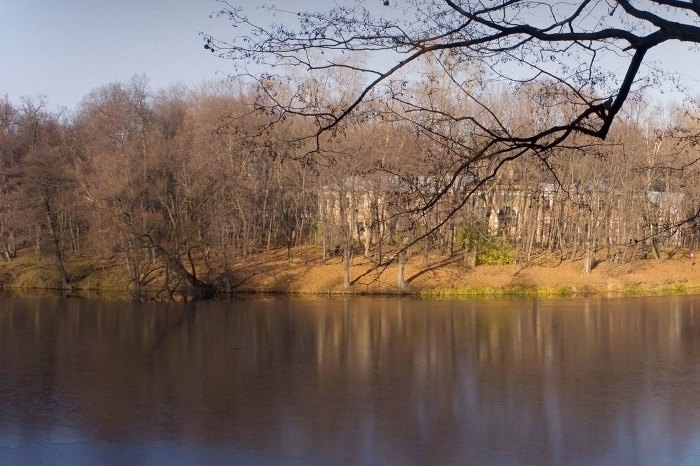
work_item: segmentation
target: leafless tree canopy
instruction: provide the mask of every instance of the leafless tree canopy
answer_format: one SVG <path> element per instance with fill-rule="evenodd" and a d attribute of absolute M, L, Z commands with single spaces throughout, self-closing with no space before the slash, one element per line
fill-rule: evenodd
<path fill-rule="evenodd" d="M 332 105 L 316 106 L 303 98 L 303 81 L 298 94 L 287 99 L 272 99 L 280 111 L 306 115 L 316 119 L 318 134 L 331 130 L 374 99 L 381 98 L 393 104 L 394 110 L 420 126 L 435 120 L 463 127 L 461 135 L 477 133 L 487 139 L 477 146 L 479 155 L 520 154 L 525 148 L 539 152 L 562 144 L 573 132 L 604 139 L 630 94 L 658 80 L 654 66 L 644 66 L 648 50 L 674 40 L 692 44 L 700 43 L 700 2 L 679 0 L 615 1 L 534 1 L 381 0 L 348 2 L 328 10 L 296 12 L 270 6 L 261 7 L 264 11 L 274 13 L 274 23 L 266 26 L 248 18 L 260 12 L 226 3 L 219 15 L 228 18 L 234 27 L 232 39 L 205 36 L 207 49 L 233 60 L 239 71 L 264 82 L 275 76 L 289 75 L 290 67 L 313 73 L 343 72 L 350 85 L 341 90 Z M 524 128 L 489 103 L 484 89 L 507 91 L 535 83 L 546 84 L 547 105 L 566 103 L 570 110 L 547 124 Z M 452 87 L 454 97 L 471 103 L 471 109 L 443 108 L 413 92 L 412 82 L 425 76 L 427 62 L 437 68 L 440 85 Z M 462 142 L 462 138 L 432 125 L 429 130 L 451 141 Z"/>
<path fill-rule="evenodd" d="M 353 256 L 360 254 L 376 269 L 398 261 L 397 287 L 404 287 L 403 264 L 419 251 L 426 270 L 434 260 L 452 260 L 461 253 L 465 264 L 531 262 L 538 256 L 582 261 L 587 272 L 598 259 L 624 262 L 643 257 L 661 258 L 700 245 L 700 192 L 697 185 L 700 108 L 696 99 L 659 108 L 645 97 L 645 90 L 668 76 L 645 59 L 650 50 L 670 41 L 697 44 L 700 40 L 700 2 L 683 1 L 479 2 L 376 0 L 348 3 L 320 12 L 295 12 L 269 6 L 248 11 L 225 2 L 219 15 L 232 21 L 234 38 L 204 37 L 206 48 L 231 59 L 238 78 L 197 88 L 151 89 L 143 76 L 90 91 L 72 115 L 49 113 L 44 99 L 0 100 L 0 256 L 9 263 L 22 256 L 55 264 L 57 287 L 68 288 L 91 272 L 75 264 L 84 260 L 121 267 L 135 293 L 155 289 L 164 300 L 178 293 L 204 298 L 240 283 L 231 265 L 259 252 L 282 248 L 289 261 L 342 260 L 344 287 L 350 288 L 364 277 L 351 275 Z M 257 25 L 260 12 L 274 14 L 271 26 Z"/>

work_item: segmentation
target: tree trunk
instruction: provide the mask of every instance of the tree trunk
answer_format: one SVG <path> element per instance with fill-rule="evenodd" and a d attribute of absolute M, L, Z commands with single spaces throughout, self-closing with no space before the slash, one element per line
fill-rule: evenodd
<path fill-rule="evenodd" d="M 322 260 L 324 264 L 327 260 L 328 249 L 327 240 L 326 229 L 326 225 L 324 220 L 322 220 Z"/>
<path fill-rule="evenodd" d="M 2 251 L 6 261 L 10 262 L 12 258 L 12 256 L 8 240 L 7 239 L 4 231 L 0 231 L 0 239 L 2 242 Z"/>
<path fill-rule="evenodd" d="M 364 257 L 371 260 L 371 253 L 372 233 L 372 229 L 371 225 L 365 225 L 364 236 Z"/>
<path fill-rule="evenodd" d="M 406 254 L 405 249 L 399 252 L 398 258 L 397 275 L 397 286 L 399 290 L 405 289 L 406 283 L 405 284 L 404 271 L 406 258 Z"/>
<path fill-rule="evenodd" d="M 57 216 L 53 211 L 51 204 L 48 197 L 43 197 L 42 202 L 44 207 L 50 234 L 54 257 L 56 261 L 56 265 L 60 276 L 61 284 L 61 289 L 69 289 L 69 279 L 64 265 L 63 254 L 60 242 L 57 221 Z"/>
<path fill-rule="evenodd" d="M 470 251 L 471 252 L 469 266 L 473 268 L 477 266 L 478 265 L 479 247 L 479 241 L 480 240 L 476 239 Z"/>
<path fill-rule="evenodd" d="M 34 248 L 36 259 L 40 262 L 42 257 L 41 254 L 41 228 L 39 224 L 38 224 L 36 225 L 35 226 L 35 244 Z"/>
<path fill-rule="evenodd" d="M 423 245 L 422 264 L 423 269 L 427 269 L 429 265 L 429 241 L 427 237 L 426 237 L 423 242 L 422 247 Z"/>
<path fill-rule="evenodd" d="M 588 275 L 592 270 L 594 265 L 595 257 L 595 253 L 596 247 L 595 240 L 590 240 L 586 242 L 584 251 L 583 264 L 583 272 Z"/>
<path fill-rule="evenodd" d="M 182 264 L 180 259 L 177 255 L 166 250 L 152 240 L 148 235 L 143 238 L 156 252 L 158 256 L 164 259 L 168 268 L 172 270 L 180 279 L 188 283 L 192 289 L 191 298 L 195 300 L 200 300 L 212 298 L 216 292 L 216 287 L 209 283 L 203 282 L 187 270 Z"/>
<path fill-rule="evenodd" d="M 655 260 L 660 261 L 661 261 L 661 255 L 660 255 L 656 238 L 652 238 L 651 241 L 651 246 L 652 250 Z"/>
<path fill-rule="evenodd" d="M 351 256 L 350 245 L 346 241 L 346 245 L 343 250 L 343 286 L 345 290 L 350 289 L 351 285 L 350 276 L 350 272 Z"/>

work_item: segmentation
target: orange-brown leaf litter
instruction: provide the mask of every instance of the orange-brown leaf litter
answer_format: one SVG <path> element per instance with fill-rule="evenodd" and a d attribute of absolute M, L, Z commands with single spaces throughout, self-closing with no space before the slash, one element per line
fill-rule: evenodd
<path fill-rule="evenodd" d="M 525 292 L 539 289 L 562 290 L 571 294 L 637 293 L 646 294 L 685 292 L 700 292 L 700 266 L 692 268 L 685 254 L 678 258 L 661 260 L 650 259 L 618 264 L 600 261 L 589 274 L 584 274 L 581 260 L 562 261 L 552 257 L 539 259 L 528 264 L 465 266 L 461 254 L 451 258 L 432 256 L 426 261 L 422 255 L 418 254 L 409 258 L 405 268 L 406 293 L 420 293 L 440 289 L 460 294 L 460 290 L 478 289 L 507 290 Z M 238 289 L 242 291 L 312 293 L 344 293 L 342 274 L 342 257 L 331 257 L 323 262 L 319 248 L 310 248 L 292 250 L 290 259 L 286 249 L 277 249 L 250 256 L 233 264 L 233 272 L 239 283 Z M 380 267 L 361 255 L 355 255 L 350 269 L 351 293 L 395 293 L 400 291 L 397 286 L 397 267 L 396 263 Z"/>
<path fill-rule="evenodd" d="M 405 269 L 405 289 L 397 288 L 397 264 L 393 263 L 379 267 L 359 253 L 354 256 L 350 270 L 351 287 L 347 291 L 343 286 L 342 257 L 335 256 L 323 261 L 320 248 L 311 246 L 291 249 L 290 257 L 284 248 L 257 253 L 232 262 L 229 267 L 233 277 L 233 292 L 330 294 L 334 293 L 408 293 L 427 296 L 479 296 L 526 295 L 551 296 L 557 295 L 656 294 L 677 294 L 700 293 L 700 264 L 692 268 L 687 251 L 676 253 L 673 258 L 661 260 L 649 259 L 618 263 L 601 260 L 588 275 L 584 273 L 581 260 L 561 260 L 553 256 L 540 255 L 527 264 L 466 266 L 461 251 L 451 257 L 433 255 L 426 258 L 420 253 L 409 256 Z M 130 293 L 126 264 L 117 257 L 101 261 L 85 259 L 67 261 L 66 266 L 71 277 L 74 290 L 91 290 Z M 43 289 L 56 287 L 60 282 L 52 260 L 37 261 L 28 255 L 0 265 L 0 289 Z M 199 276 L 206 275 L 203 269 Z"/>

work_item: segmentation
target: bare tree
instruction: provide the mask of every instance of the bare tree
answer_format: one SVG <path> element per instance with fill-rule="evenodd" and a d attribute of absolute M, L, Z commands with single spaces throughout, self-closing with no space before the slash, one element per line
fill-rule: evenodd
<path fill-rule="evenodd" d="M 289 69 L 300 68 L 312 74 L 334 70 L 356 85 L 336 90 L 339 96 L 321 107 L 305 98 L 306 81 L 297 81 L 297 88 L 283 99 L 268 91 L 270 107 L 280 114 L 308 117 L 315 125 L 309 136 L 318 151 L 326 150 L 323 134 L 341 130 L 352 115 L 366 113 L 379 102 L 385 106 L 384 111 L 406 122 L 455 154 L 451 174 L 437 196 L 444 195 L 461 174 L 474 171 L 475 165 L 490 160 L 479 179 L 488 179 L 508 161 L 529 155 L 537 157 L 549 168 L 551 150 L 566 143 L 576 134 L 604 140 L 629 96 L 658 80 L 658 70 L 646 60 L 649 51 L 671 41 L 700 44 L 700 4 L 696 1 L 649 0 L 642 6 L 626 0 L 606 1 L 547 2 L 516 0 L 502 2 L 391 0 L 382 2 L 357 1 L 322 10 L 296 12 L 268 6 L 263 7 L 277 16 L 270 26 L 252 21 L 245 9 L 226 2 L 219 15 L 228 18 L 238 33 L 230 41 L 204 34 L 205 48 L 233 61 L 237 74 L 255 79 L 263 88 L 277 76 L 288 75 Z M 552 105 L 540 105 L 528 117 L 537 124 L 523 124 L 520 116 L 493 105 L 491 88 L 511 94 L 534 82 L 543 84 L 540 103 L 566 107 L 551 116 Z M 414 93 L 414 82 L 425 80 L 448 91 L 463 104 L 449 107 Z M 441 71 L 426 76 L 427 67 Z"/>

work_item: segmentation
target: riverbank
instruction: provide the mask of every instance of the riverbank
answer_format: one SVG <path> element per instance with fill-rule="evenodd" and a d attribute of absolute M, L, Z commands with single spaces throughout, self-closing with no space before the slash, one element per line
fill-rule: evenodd
<path fill-rule="evenodd" d="M 431 297 L 567 296 L 604 295 L 647 295 L 700 293 L 700 267 L 693 268 L 684 253 L 665 260 L 639 260 L 622 264 L 599 262 L 590 274 L 583 274 L 581 260 L 561 261 L 554 257 L 541 256 L 529 264 L 465 266 L 461 255 L 451 258 L 416 255 L 408 259 L 404 275 L 406 286 L 403 290 L 397 287 L 397 264 L 377 267 L 373 262 L 361 256 L 354 256 L 350 270 L 351 290 L 343 289 L 342 258 L 333 256 L 324 262 L 318 248 L 293 249 L 290 259 L 285 248 L 252 255 L 229 265 L 235 279 L 232 290 L 243 293 L 354 294 L 409 294 Z M 96 260 L 86 259 L 67 261 L 66 265 L 74 290 L 94 290 L 129 293 L 129 285 L 126 266 L 117 257 L 109 260 Z M 59 281 L 52 262 L 48 259 L 41 261 L 28 257 L 21 257 L 0 267 L 0 283 L 4 289 L 43 289 L 56 288 Z"/>
<path fill-rule="evenodd" d="M 397 287 L 397 264 L 378 268 L 369 260 L 361 256 L 356 256 L 350 269 L 351 292 L 361 294 L 386 293 L 390 294 L 407 293 L 428 297 L 551 296 L 684 294 L 700 293 L 700 267 L 691 268 L 690 262 L 682 253 L 675 258 L 660 260 L 649 259 L 619 264 L 600 261 L 589 274 L 584 274 L 581 260 L 561 261 L 553 257 L 540 257 L 530 264 L 465 266 L 461 255 L 448 259 L 441 257 L 429 257 L 426 263 L 422 255 L 415 255 L 408 260 L 404 275 L 407 286 L 403 291 Z M 342 259 L 338 257 L 328 259 L 325 263 L 311 251 L 305 257 L 297 250 L 289 261 L 285 250 L 277 250 L 252 256 L 247 261 L 234 263 L 234 274 L 241 280 L 237 289 L 248 292 L 262 292 L 322 294 L 344 293 L 342 282 Z"/>

